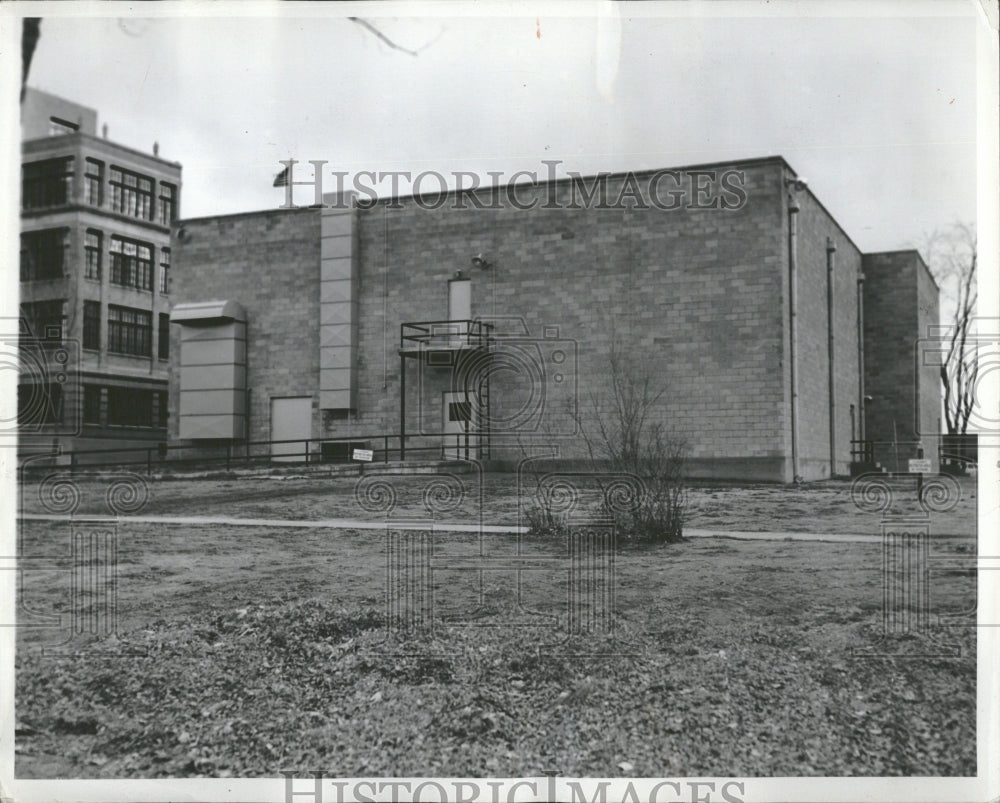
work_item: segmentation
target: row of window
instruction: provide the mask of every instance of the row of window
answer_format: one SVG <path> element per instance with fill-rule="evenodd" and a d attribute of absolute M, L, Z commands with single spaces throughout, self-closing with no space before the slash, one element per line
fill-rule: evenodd
<path fill-rule="evenodd" d="M 108 305 L 107 350 L 114 353 L 145 357 L 152 357 L 152 312 L 115 305 Z M 83 348 L 100 350 L 101 306 L 99 301 L 84 301 Z M 164 360 L 169 359 L 169 314 L 159 312 L 158 320 L 157 357 Z"/>
<path fill-rule="evenodd" d="M 85 384 L 83 388 L 83 423 L 88 424 L 158 428 L 165 428 L 167 424 L 167 391 Z"/>
<path fill-rule="evenodd" d="M 111 211 L 134 218 L 170 225 L 176 216 L 178 196 L 176 185 L 162 181 L 158 183 L 158 194 L 153 192 L 157 184 L 154 178 L 112 164 L 108 172 L 109 206 Z M 22 209 L 29 210 L 61 205 L 74 202 L 75 157 L 61 157 L 23 164 L 22 170 Z M 105 162 L 87 157 L 84 172 L 84 202 L 99 208 L 105 205 Z"/>
<path fill-rule="evenodd" d="M 61 278 L 66 269 L 69 229 L 61 228 L 21 233 L 20 276 L 21 281 L 43 280 Z M 113 234 L 108 247 L 110 262 L 110 282 L 120 286 L 152 291 L 153 286 L 153 259 L 154 247 L 150 244 Z M 85 278 L 99 280 L 102 274 L 104 234 L 97 229 L 87 229 L 85 235 Z M 170 247 L 159 248 L 158 286 L 160 294 L 168 294 L 170 289 Z"/>
<path fill-rule="evenodd" d="M 107 318 L 107 352 L 134 356 L 151 357 L 153 344 L 153 318 L 151 312 L 123 306 L 109 304 Z M 62 341 L 65 315 L 65 300 L 59 299 L 36 302 L 26 302 L 21 305 L 21 314 L 27 325 L 27 335 L 41 340 Z M 83 348 L 97 350 L 101 349 L 101 305 L 99 301 L 85 300 L 83 308 Z M 157 357 L 164 360 L 169 359 L 169 313 L 158 313 Z"/>
<path fill-rule="evenodd" d="M 167 424 L 167 392 L 147 389 L 83 384 L 82 419 L 84 424 L 154 428 L 165 428 Z M 46 424 L 66 424 L 65 396 L 61 383 L 49 383 L 41 386 L 25 383 L 18 386 L 18 425 L 25 429 Z"/>

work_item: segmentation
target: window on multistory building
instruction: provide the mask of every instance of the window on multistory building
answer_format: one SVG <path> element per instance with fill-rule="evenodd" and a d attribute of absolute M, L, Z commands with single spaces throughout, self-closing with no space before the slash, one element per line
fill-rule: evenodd
<path fill-rule="evenodd" d="M 24 333 L 27 337 L 37 340 L 62 342 L 65 313 L 65 299 L 52 299 L 48 300 L 22 303 L 20 307 L 22 318 L 26 321 L 27 329 Z"/>
<path fill-rule="evenodd" d="M 66 250 L 68 246 L 68 229 L 60 228 L 21 233 L 20 268 L 20 281 L 56 279 L 63 277 L 66 263 Z"/>
<path fill-rule="evenodd" d="M 85 278 L 98 280 L 101 278 L 102 244 L 103 236 L 99 230 L 91 229 L 87 229 L 85 236 Z"/>
<path fill-rule="evenodd" d="M 164 225 L 170 225 L 175 218 L 176 214 L 177 189 L 175 185 L 161 181 L 159 192 L 158 222 Z"/>
<path fill-rule="evenodd" d="M 154 421 L 153 426 L 161 428 L 166 428 L 168 419 L 168 395 L 166 391 L 154 391 Z"/>
<path fill-rule="evenodd" d="M 138 242 L 124 237 L 112 236 L 109 251 L 111 259 L 111 272 L 110 279 L 113 284 L 144 290 L 152 290 L 152 246 L 147 243 Z"/>
<path fill-rule="evenodd" d="M 79 129 L 79 125 L 75 123 L 56 117 L 50 117 L 49 124 L 49 136 L 56 136 L 76 133 Z"/>
<path fill-rule="evenodd" d="M 22 168 L 22 208 L 27 210 L 66 204 L 73 200 L 74 157 L 61 157 L 24 164 Z"/>
<path fill-rule="evenodd" d="M 165 360 L 169 358 L 169 340 L 170 336 L 169 323 L 169 313 L 159 313 L 158 322 L 158 358 Z"/>
<path fill-rule="evenodd" d="M 103 199 L 103 188 L 104 166 L 104 162 L 91 158 L 86 158 L 85 186 L 85 203 L 95 206 L 101 206 Z"/>
<path fill-rule="evenodd" d="M 63 423 L 63 400 L 62 385 L 56 381 L 49 383 L 21 383 L 18 387 L 18 426 L 23 430 L 30 430 L 40 425 Z"/>
<path fill-rule="evenodd" d="M 102 387 L 98 385 L 85 384 L 83 387 L 83 424 L 101 424 L 101 405 Z"/>
<path fill-rule="evenodd" d="M 99 301 L 85 300 L 84 303 L 83 334 L 83 347 L 87 349 L 100 350 L 100 344 L 101 305 Z"/>
<path fill-rule="evenodd" d="M 107 424 L 121 426 L 148 427 L 154 426 L 153 391 L 147 389 L 120 387 L 111 386 L 107 388 L 108 401 L 107 406 Z"/>
<path fill-rule="evenodd" d="M 152 220 L 153 206 L 153 179 L 112 165 L 110 172 L 111 210 L 121 214 L 145 220 Z"/>
<path fill-rule="evenodd" d="M 170 271 L 171 249 L 164 247 L 160 251 L 159 292 L 165 295 L 170 293 Z"/>
<path fill-rule="evenodd" d="M 108 352 L 147 357 L 151 357 L 152 335 L 152 313 L 147 311 L 114 305 L 108 305 Z"/>

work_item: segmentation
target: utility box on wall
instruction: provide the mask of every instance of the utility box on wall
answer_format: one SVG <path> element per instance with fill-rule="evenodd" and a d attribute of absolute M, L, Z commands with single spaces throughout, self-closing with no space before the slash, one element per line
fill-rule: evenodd
<path fill-rule="evenodd" d="M 181 345 L 179 363 L 179 435 L 180 439 L 244 439 L 246 430 L 246 316 L 242 307 L 234 301 L 212 301 L 177 305 L 171 313 L 171 322 L 181 325 Z"/>

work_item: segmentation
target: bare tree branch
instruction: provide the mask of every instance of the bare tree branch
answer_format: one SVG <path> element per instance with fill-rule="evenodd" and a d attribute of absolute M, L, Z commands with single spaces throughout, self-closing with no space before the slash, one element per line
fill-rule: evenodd
<path fill-rule="evenodd" d="M 397 44 L 384 34 L 376 27 L 364 19 L 356 17 L 348 17 L 349 20 L 363 27 L 384 43 L 393 49 L 398 50 L 414 57 L 418 56 L 418 51 L 412 51 Z"/>
<path fill-rule="evenodd" d="M 950 324 L 945 333 L 945 350 L 939 372 L 942 383 L 945 424 L 949 435 L 965 434 L 976 403 L 976 386 L 978 379 L 979 357 L 974 328 L 978 297 L 977 272 L 977 242 L 974 226 L 956 223 L 947 231 L 935 231 L 925 239 L 924 250 L 931 270 L 940 287 L 942 299 L 948 303 Z"/>

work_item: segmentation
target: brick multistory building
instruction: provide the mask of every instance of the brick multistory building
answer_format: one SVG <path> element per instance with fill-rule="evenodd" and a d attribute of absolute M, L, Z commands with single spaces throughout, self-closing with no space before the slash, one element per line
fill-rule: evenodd
<path fill-rule="evenodd" d="M 562 460 L 582 460 L 588 451 L 578 429 L 592 427 L 611 386 L 610 352 L 616 346 L 636 377 L 647 372 L 660 396 L 651 414 L 690 444 L 690 473 L 696 477 L 788 481 L 848 474 L 854 441 L 886 435 L 878 404 L 864 433 L 865 381 L 878 384 L 877 366 L 913 346 L 921 322 L 936 314 L 937 290 L 911 253 L 874 256 L 870 283 L 862 281 L 867 258 L 781 157 L 731 163 L 517 185 L 513 198 L 504 186 L 461 195 L 393 197 L 362 205 L 328 194 L 322 207 L 272 210 L 180 221 L 174 230 L 175 281 L 169 421 L 173 441 L 207 445 L 292 439 L 365 441 L 378 451 L 388 439 L 395 457 L 403 430 L 408 456 L 476 457 L 505 467 L 541 449 L 556 450 Z M 898 397 L 884 403 L 920 411 L 925 431 L 940 400 L 936 383 L 899 378 Z M 883 293 L 883 259 L 900 259 L 899 292 Z M 893 318 L 893 330 L 876 327 L 883 317 Z"/>
<path fill-rule="evenodd" d="M 147 446 L 166 441 L 170 290 L 170 227 L 179 209 L 181 165 L 158 157 L 155 144 L 152 155 L 115 143 L 97 134 L 97 113 L 93 109 L 29 88 L 22 103 L 22 140 L 20 302 L 21 373 L 19 391 L 20 445 L 25 452 L 47 451 L 55 444 L 62 452 Z"/>

